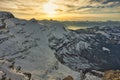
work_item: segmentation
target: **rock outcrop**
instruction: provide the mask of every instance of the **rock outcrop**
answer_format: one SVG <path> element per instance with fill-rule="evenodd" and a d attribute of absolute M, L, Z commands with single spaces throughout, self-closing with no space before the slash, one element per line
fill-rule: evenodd
<path fill-rule="evenodd" d="M 30 80 L 32 75 L 31 74 L 27 72 L 21 71 L 20 70 L 18 73 L 17 68 L 14 64 L 14 61 L 10 60 L 12 61 L 8 60 L 1 59 L 0 62 L 0 80 Z"/>
<path fill-rule="evenodd" d="M 0 19 L 4 19 L 15 18 L 13 14 L 9 12 L 4 11 L 0 11 Z"/>
<path fill-rule="evenodd" d="M 72 76 L 68 75 L 70 76 L 65 77 L 63 80 L 74 80 Z"/>
<path fill-rule="evenodd" d="M 117 71 L 111 70 L 110 71 L 106 71 L 104 75 L 103 80 L 120 80 L 120 70 L 115 70 Z"/>

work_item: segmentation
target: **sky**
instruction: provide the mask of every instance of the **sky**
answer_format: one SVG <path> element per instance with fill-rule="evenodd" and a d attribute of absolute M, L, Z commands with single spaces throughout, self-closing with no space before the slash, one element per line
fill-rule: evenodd
<path fill-rule="evenodd" d="M 88 20 L 93 21 L 102 21 L 111 20 L 120 21 L 120 0 L 0 0 L 0 11 L 8 11 L 12 13 L 17 17 L 19 18 L 28 19 L 35 18 L 40 20 L 43 19 L 47 19 L 64 20 L 79 20 L 84 21 Z"/>

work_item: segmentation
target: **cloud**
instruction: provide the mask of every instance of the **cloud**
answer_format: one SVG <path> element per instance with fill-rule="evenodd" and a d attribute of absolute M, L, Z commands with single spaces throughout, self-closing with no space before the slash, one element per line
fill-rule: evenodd
<path fill-rule="evenodd" d="M 37 16 L 37 17 L 41 15 L 45 15 L 45 14 L 42 9 L 42 5 L 48 1 L 46 0 L 33 0 L 35 1 L 31 0 L 0 0 L 0 10 L 3 11 L 9 11 L 13 13 L 14 15 L 22 18 L 27 18 L 25 17 L 30 18 L 31 18 L 35 16 Z"/>
<path fill-rule="evenodd" d="M 120 2 L 120 0 L 107 0 L 103 3 L 105 4 L 111 2 Z"/>
<path fill-rule="evenodd" d="M 73 18 L 78 19 L 80 15 L 87 14 L 92 14 L 90 15 L 99 14 L 111 14 L 109 15 L 113 14 L 114 16 L 118 16 L 119 13 L 120 15 L 120 0 L 0 0 L 0 10 L 5 11 L 9 11 L 15 14 L 15 16 L 22 17 L 20 18 L 28 17 L 26 18 L 31 18 L 33 17 L 38 18 L 39 15 L 41 19 L 42 18 L 45 18 L 47 16 L 44 11 L 43 9 L 43 5 L 47 3 L 47 2 L 51 2 L 59 7 L 56 8 L 58 9 L 55 9 L 57 13 L 56 16 L 58 16 L 59 18 L 60 14 L 63 18 L 65 14 L 65 16 L 69 16 L 73 15 L 73 14 L 75 15 L 71 17 L 75 17 Z M 85 16 L 83 17 L 90 17 L 87 15 Z M 67 15 L 70 14 L 71 14 L 71 15 Z M 113 19 L 113 16 L 112 17 Z"/>
<path fill-rule="evenodd" d="M 76 0 L 72 1 L 74 0 L 69 1 L 65 1 L 59 2 L 59 0 L 58 0 L 57 4 L 63 7 L 64 8 L 62 8 L 64 12 L 80 13 L 94 13 L 92 12 L 97 13 L 106 13 L 106 12 L 103 11 L 110 11 L 108 12 L 107 13 L 113 13 L 112 11 L 110 12 L 111 9 L 113 9 L 113 10 L 120 6 L 120 1 L 118 0 Z M 116 10 L 114 13 L 119 13 L 119 10 Z"/>

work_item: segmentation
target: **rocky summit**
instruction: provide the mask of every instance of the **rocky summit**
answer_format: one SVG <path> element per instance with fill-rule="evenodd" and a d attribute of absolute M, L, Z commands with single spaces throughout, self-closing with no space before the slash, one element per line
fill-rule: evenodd
<path fill-rule="evenodd" d="M 5 19 L 14 18 L 14 15 L 12 13 L 4 11 L 0 11 L 0 17 L 1 19 Z"/>

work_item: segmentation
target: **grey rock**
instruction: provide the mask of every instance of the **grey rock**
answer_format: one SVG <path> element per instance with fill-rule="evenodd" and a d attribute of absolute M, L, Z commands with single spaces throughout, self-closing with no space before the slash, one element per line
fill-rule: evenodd
<path fill-rule="evenodd" d="M 0 19 L 4 19 L 15 18 L 13 14 L 9 12 L 4 11 L 0 11 Z"/>

